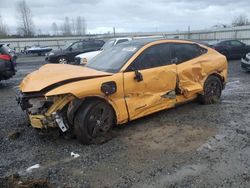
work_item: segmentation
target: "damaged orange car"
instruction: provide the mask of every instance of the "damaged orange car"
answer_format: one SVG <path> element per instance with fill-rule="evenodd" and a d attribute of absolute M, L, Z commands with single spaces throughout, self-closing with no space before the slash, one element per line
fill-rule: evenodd
<path fill-rule="evenodd" d="M 210 104 L 218 101 L 225 86 L 227 79 L 227 60 L 223 55 L 208 47 L 192 41 L 159 39 L 155 40 L 151 39 L 145 40 L 136 40 L 120 44 L 109 49 L 103 52 L 90 61 L 85 67 L 70 65 L 62 65 L 48 64 L 43 66 L 38 70 L 26 76 L 20 85 L 20 94 L 17 100 L 21 106 L 27 113 L 32 127 L 42 129 L 53 127 L 58 127 L 63 132 L 73 131 L 79 141 L 84 144 L 88 144 L 93 143 L 100 138 L 105 136 L 115 124 L 122 124 L 127 122 L 161 110 L 172 108 L 181 103 L 191 101 L 197 98 L 204 104 Z"/>

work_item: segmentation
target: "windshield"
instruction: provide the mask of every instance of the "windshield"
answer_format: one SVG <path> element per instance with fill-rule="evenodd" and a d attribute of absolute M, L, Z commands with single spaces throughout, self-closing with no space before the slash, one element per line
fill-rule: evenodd
<path fill-rule="evenodd" d="M 105 43 L 101 49 L 104 50 L 105 50 L 112 47 L 114 45 L 115 41 L 114 39 L 111 39 L 109 40 Z"/>
<path fill-rule="evenodd" d="M 71 47 L 71 45 L 75 44 L 73 43 L 66 43 L 68 44 L 63 45 L 65 46 L 59 47 L 63 50 L 67 49 Z"/>
<path fill-rule="evenodd" d="M 125 45 L 117 45 L 106 50 L 105 50 L 91 60 L 90 61 L 86 66 L 87 67 L 97 70 L 107 72 L 115 73 L 120 71 L 120 70 L 123 66 L 132 56 L 134 54 L 138 51 L 138 47 L 127 44 Z"/>

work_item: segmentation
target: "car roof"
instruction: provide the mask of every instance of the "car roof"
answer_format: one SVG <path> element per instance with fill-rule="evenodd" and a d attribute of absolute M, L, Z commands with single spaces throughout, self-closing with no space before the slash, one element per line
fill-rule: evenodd
<path fill-rule="evenodd" d="M 217 45 L 225 42 L 236 41 L 242 42 L 240 40 L 234 39 L 224 39 L 222 40 L 213 40 L 208 42 L 209 45 Z"/>
<path fill-rule="evenodd" d="M 196 43 L 204 45 L 204 44 L 201 43 L 203 42 L 199 42 L 190 40 L 174 39 L 167 39 L 163 37 L 161 38 L 154 38 L 140 39 L 136 39 L 126 42 L 119 44 L 120 45 L 129 46 L 127 45 L 141 47 L 153 42 L 161 41 L 172 42 L 177 42 L 192 43 Z"/>
<path fill-rule="evenodd" d="M 91 41 L 104 41 L 100 39 L 82 39 L 74 42 L 78 42 Z"/>

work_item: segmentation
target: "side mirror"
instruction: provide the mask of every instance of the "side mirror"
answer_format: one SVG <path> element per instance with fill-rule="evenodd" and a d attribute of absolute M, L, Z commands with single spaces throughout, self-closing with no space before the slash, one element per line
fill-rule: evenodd
<path fill-rule="evenodd" d="M 67 50 L 72 51 L 72 47 L 68 47 L 70 48 Z"/>
<path fill-rule="evenodd" d="M 135 75 L 134 80 L 137 80 L 138 82 L 143 81 L 143 77 L 141 73 L 137 70 L 135 70 Z"/>

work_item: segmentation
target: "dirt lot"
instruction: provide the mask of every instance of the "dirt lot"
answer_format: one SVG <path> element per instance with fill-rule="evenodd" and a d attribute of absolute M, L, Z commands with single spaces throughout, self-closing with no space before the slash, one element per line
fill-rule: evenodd
<path fill-rule="evenodd" d="M 17 105 L 15 99 L 15 91 L 22 78 L 28 73 L 36 69 L 44 63 L 42 57 L 32 57 L 28 58 L 20 58 L 18 64 L 18 73 L 13 79 L 0 82 L 0 130 L 0 187 L 7 187 L 7 181 L 12 181 L 11 174 L 20 174 L 16 181 L 20 186 L 27 178 L 35 180 L 40 179 L 46 180 L 53 187 L 164 187 L 250 187 L 250 75 L 241 71 L 239 61 L 229 61 L 229 81 L 219 104 L 203 106 L 194 102 L 171 110 L 161 112 L 129 123 L 114 130 L 114 138 L 106 144 L 86 146 L 81 145 L 75 140 L 64 140 L 56 131 L 51 134 L 42 134 L 28 126 L 28 122 L 25 115 Z M 26 168 L 39 163 L 39 168 L 26 172 Z M 78 158 L 71 157 L 71 152 L 79 154 Z M 50 187 L 44 183 L 42 187 Z"/>

